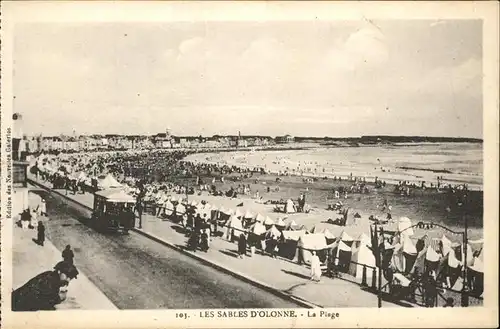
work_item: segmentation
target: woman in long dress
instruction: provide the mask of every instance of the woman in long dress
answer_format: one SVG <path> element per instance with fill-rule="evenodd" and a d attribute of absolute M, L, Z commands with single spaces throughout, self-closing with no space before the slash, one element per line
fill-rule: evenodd
<path fill-rule="evenodd" d="M 320 260 L 315 251 L 312 252 L 311 265 L 311 276 L 310 280 L 318 281 L 319 283 L 322 272 L 321 274 L 321 265 Z"/>
<path fill-rule="evenodd" d="M 243 233 L 241 233 L 239 238 L 238 245 L 238 254 L 239 258 L 243 258 L 243 256 L 246 256 L 247 246 L 247 239 L 245 234 Z"/>

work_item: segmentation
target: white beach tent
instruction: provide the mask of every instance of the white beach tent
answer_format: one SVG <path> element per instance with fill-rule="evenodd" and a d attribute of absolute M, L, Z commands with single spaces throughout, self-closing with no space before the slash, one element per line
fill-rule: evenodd
<path fill-rule="evenodd" d="M 266 231 L 266 238 L 279 238 L 281 236 L 281 232 L 273 225 L 271 228 Z"/>
<path fill-rule="evenodd" d="M 233 229 L 243 230 L 243 228 L 241 220 L 235 216 L 232 216 L 229 222 L 229 227 Z"/>
<path fill-rule="evenodd" d="M 460 265 L 460 261 L 456 258 L 456 255 L 454 251 L 452 249 L 452 251 L 448 253 L 448 266 L 452 268 L 456 268 Z"/>
<path fill-rule="evenodd" d="M 473 265 L 469 266 L 469 268 L 475 271 L 480 273 L 484 273 L 484 265 L 483 261 L 479 258 L 478 257 L 474 257 L 473 260 Z"/>
<path fill-rule="evenodd" d="M 328 240 L 332 240 L 336 239 L 336 236 L 327 228 L 325 228 L 322 233 L 323 233 L 326 239 Z"/>
<path fill-rule="evenodd" d="M 186 212 L 186 208 L 184 204 L 180 203 L 178 205 L 177 203 L 176 210 L 176 214 L 179 216 L 183 216 Z"/>
<path fill-rule="evenodd" d="M 258 215 L 257 213 L 256 220 L 258 222 L 263 223 L 265 221 L 265 217 L 259 213 Z"/>
<path fill-rule="evenodd" d="M 306 231 L 302 231 L 304 230 L 300 231 L 282 231 L 282 236 L 285 241 L 287 240 L 298 241 L 300 238 L 301 237 L 305 235 Z"/>
<path fill-rule="evenodd" d="M 351 248 L 352 253 L 351 256 L 351 262 L 349 269 L 349 274 L 356 277 L 360 282 L 362 278 L 363 266 L 355 264 L 356 263 L 365 265 L 370 266 L 375 266 L 375 258 L 372 251 L 370 247 L 371 242 L 369 237 L 365 234 L 363 232 L 353 244 Z M 367 276 L 371 277 L 372 273 L 371 269 L 367 268 L 366 272 Z"/>
<path fill-rule="evenodd" d="M 99 181 L 99 186 L 103 189 L 117 188 L 121 188 L 122 186 L 111 174 L 107 174 L 103 179 Z"/>
<path fill-rule="evenodd" d="M 426 254 L 426 260 L 432 262 L 436 262 L 440 260 L 440 256 L 430 245 L 427 249 Z"/>
<path fill-rule="evenodd" d="M 343 231 L 340 237 L 340 240 L 344 242 L 351 242 L 355 240 L 351 237 L 344 231 L 344 233 Z"/>
<path fill-rule="evenodd" d="M 294 229 L 297 225 L 297 223 L 293 220 L 287 224 L 286 227 L 287 231 L 289 229 Z"/>
<path fill-rule="evenodd" d="M 409 236 L 407 236 L 407 235 L 403 237 L 402 246 L 402 251 L 410 255 L 415 255 L 417 254 L 417 250 L 415 245 Z"/>
<path fill-rule="evenodd" d="M 268 216 L 267 215 L 264 221 L 264 225 L 274 225 L 274 221 Z"/>
<path fill-rule="evenodd" d="M 403 254 L 403 248 L 402 241 L 399 241 L 398 243 L 394 245 L 394 249 L 391 262 L 398 272 L 404 272 L 405 266 L 405 258 Z"/>
<path fill-rule="evenodd" d="M 258 222 L 255 222 L 250 228 L 250 232 L 255 233 L 253 234 L 260 235 L 266 233 L 266 229 L 264 225 L 262 223 Z"/>
<path fill-rule="evenodd" d="M 281 227 L 285 227 L 285 225 L 286 225 L 284 221 L 281 217 L 276 221 L 275 225 Z"/>
<path fill-rule="evenodd" d="M 174 206 L 170 200 L 167 200 L 165 203 L 165 213 L 167 216 L 171 216 L 173 212 L 174 208 Z"/>
<path fill-rule="evenodd" d="M 109 190 L 105 190 L 97 192 L 95 194 L 103 197 L 107 199 L 105 200 L 109 202 L 130 203 L 135 203 L 136 199 L 132 196 L 126 193 L 122 190 L 112 189 L 107 189 Z"/>
<path fill-rule="evenodd" d="M 448 255 L 448 254 L 452 249 L 452 243 L 443 233 L 442 239 L 441 237 L 441 241 L 443 248 L 443 250 L 442 251 L 444 256 Z"/>
<path fill-rule="evenodd" d="M 412 224 L 411 220 L 407 217 L 400 217 L 398 221 L 398 231 L 403 233 L 401 233 L 402 237 L 404 235 L 411 236 L 414 234 L 413 229 L 414 228 L 409 228 L 413 225 Z"/>
<path fill-rule="evenodd" d="M 253 219 L 254 217 L 254 215 L 249 211 L 251 210 L 247 210 L 243 217 L 243 218 L 248 219 Z"/>
<path fill-rule="evenodd" d="M 327 248 L 326 238 L 325 238 L 324 234 L 320 233 L 311 233 L 309 234 L 305 234 L 300 237 L 298 241 L 297 246 L 299 247 L 297 251 L 299 259 L 302 259 L 306 264 L 310 264 L 311 259 L 312 255 L 312 251 L 317 251 L 322 250 Z"/>

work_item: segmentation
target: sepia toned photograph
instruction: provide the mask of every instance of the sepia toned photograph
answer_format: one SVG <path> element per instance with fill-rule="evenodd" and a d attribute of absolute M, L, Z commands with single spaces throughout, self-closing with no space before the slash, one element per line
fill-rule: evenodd
<path fill-rule="evenodd" d="M 484 23 L 482 19 L 435 18 L 397 19 L 360 17 L 356 19 L 287 19 L 124 21 L 40 21 L 15 23 L 11 37 L 11 112 L 2 111 L 2 152 L 13 165 L 2 173 L 2 212 L 2 232 L 7 225 L 12 238 L 7 251 L 2 240 L 2 254 L 9 252 L 11 288 L 2 292 L 10 301 L 10 312 L 25 313 L 80 311 L 177 310 L 170 317 L 180 320 L 267 318 L 338 319 L 344 309 L 414 310 L 464 308 L 475 310 L 485 308 L 485 274 L 488 264 L 485 230 L 485 212 L 485 136 Z"/>

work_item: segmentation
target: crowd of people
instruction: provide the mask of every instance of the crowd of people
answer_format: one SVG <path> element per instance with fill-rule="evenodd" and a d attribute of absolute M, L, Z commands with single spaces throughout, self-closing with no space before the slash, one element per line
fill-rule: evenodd
<path fill-rule="evenodd" d="M 211 195 L 233 198 L 244 195 L 261 201 L 262 196 L 252 190 L 250 184 L 242 184 L 241 179 L 252 179 L 259 182 L 259 175 L 267 173 L 264 168 L 246 168 L 232 165 L 183 161 L 184 157 L 190 153 L 185 151 L 159 152 L 144 153 L 139 152 L 109 153 L 86 155 L 74 154 L 59 158 L 38 157 L 35 167 L 41 177 L 54 183 L 59 179 L 67 182 L 63 186 L 81 186 L 80 191 L 87 189 L 94 191 L 99 189 L 99 177 L 107 173 L 113 174 L 138 201 L 136 209 L 141 217 L 142 211 L 149 211 L 157 217 L 178 222 L 185 230 L 187 241 L 187 248 L 193 251 L 199 250 L 207 252 L 214 237 L 222 236 L 231 241 L 238 241 L 238 257 L 242 258 L 246 256 L 248 246 L 252 255 L 257 249 L 272 257 L 276 257 L 287 242 L 282 231 L 304 230 L 299 225 L 288 225 L 281 221 L 276 222 L 254 216 L 245 219 L 245 214 L 238 214 L 237 210 L 232 212 L 206 203 L 188 203 L 185 197 L 206 191 Z M 333 191 L 336 203 L 328 206 L 332 209 L 342 215 L 331 224 L 342 226 L 346 225 L 349 210 L 340 200 L 347 197 L 347 193 L 370 193 L 366 179 L 355 177 L 351 175 L 343 180 L 350 181 L 350 188 L 339 188 Z M 312 250 L 310 261 L 312 280 L 319 280 L 321 273 L 317 265 L 321 258 L 331 273 L 337 272 L 331 268 L 339 268 L 339 259 L 330 251 L 327 258 L 323 257 L 321 252 Z M 307 213 L 312 210 L 306 201 L 305 194 L 301 194 L 297 200 L 286 199 L 276 203 L 274 210 L 278 212 L 289 213 L 302 212 Z M 399 194 L 409 195 L 410 188 L 426 188 L 425 183 L 419 187 L 408 182 L 400 182 L 395 188 Z M 437 275 L 436 272 L 427 271 L 411 282 L 421 282 L 435 278 L 435 282 L 448 282 Z M 229 182 L 235 183 L 226 191 L 217 190 L 216 182 Z M 450 193 L 457 195 L 467 189 L 449 186 Z M 381 209 L 390 215 L 390 206 L 385 199 Z M 376 179 L 375 188 L 383 188 L 387 183 Z M 385 268 L 390 269 L 389 262 Z M 393 219 L 388 217 L 385 222 Z M 376 224 L 383 224 L 381 220 Z"/>

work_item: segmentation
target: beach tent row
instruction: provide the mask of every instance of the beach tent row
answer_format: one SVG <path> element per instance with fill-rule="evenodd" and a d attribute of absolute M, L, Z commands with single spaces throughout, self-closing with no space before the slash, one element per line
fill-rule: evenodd
<path fill-rule="evenodd" d="M 43 164 L 37 164 L 38 169 L 43 172 L 51 174 L 57 173 L 62 176 L 64 176 L 72 180 L 75 180 L 80 182 L 84 182 L 86 185 L 91 186 L 91 177 L 87 176 L 84 171 L 79 172 L 66 173 L 57 169 L 56 169 L 47 163 Z M 124 186 L 117 181 L 112 174 L 107 173 L 107 175 L 98 179 L 98 187 L 102 190 L 116 188 L 123 188 Z M 66 168 L 68 172 L 69 172 L 71 168 Z"/>

